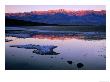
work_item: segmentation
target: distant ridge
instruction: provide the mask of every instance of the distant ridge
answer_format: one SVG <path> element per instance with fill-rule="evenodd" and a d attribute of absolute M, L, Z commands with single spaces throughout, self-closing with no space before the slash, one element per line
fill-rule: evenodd
<path fill-rule="evenodd" d="M 69 10 L 61 9 L 57 9 L 59 10 L 55 10 L 41 11 L 35 11 L 20 13 L 6 13 L 6 18 L 14 19 L 18 20 L 22 20 L 26 21 L 35 22 L 49 24 L 65 25 L 106 25 L 106 11 L 104 10 L 97 11 L 91 10 L 83 10 L 77 11 Z"/>
<path fill-rule="evenodd" d="M 18 13 L 6 13 L 6 16 L 15 15 L 24 16 L 28 14 L 28 15 L 31 14 L 29 15 L 33 14 L 42 15 L 49 14 L 53 15 L 54 14 L 61 13 L 71 15 L 82 16 L 93 13 L 96 14 L 102 15 L 106 14 L 106 11 L 104 10 L 98 10 L 100 11 L 92 10 L 81 10 L 77 11 L 71 10 L 59 9 L 57 9 L 55 10 L 40 11 L 34 11 L 21 13 L 20 12 Z"/>

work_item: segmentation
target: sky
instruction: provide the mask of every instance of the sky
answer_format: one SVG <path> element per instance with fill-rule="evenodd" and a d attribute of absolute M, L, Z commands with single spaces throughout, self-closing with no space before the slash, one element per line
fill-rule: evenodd
<path fill-rule="evenodd" d="M 104 5 L 6 5 L 5 8 L 5 12 L 7 13 L 11 13 L 24 12 L 37 11 L 41 11 L 44 10 L 42 11 L 46 10 L 44 11 L 49 10 L 61 9 L 74 10 L 105 10 L 106 9 Z"/>

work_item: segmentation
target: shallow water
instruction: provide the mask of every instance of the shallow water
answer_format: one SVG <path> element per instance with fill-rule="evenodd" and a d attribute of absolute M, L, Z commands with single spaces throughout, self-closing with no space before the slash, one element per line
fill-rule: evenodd
<path fill-rule="evenodd" d="M 14 41 L 6 42 L 6 69 L 36 69 L 40 70 L 44 69 L 49 70 L 69 70 L 105 70 L 106 68 L 106 40 L 104 39 L 96 39 L 94 40 L 90 39 L 90 40 L 79 38 L 79 36 L 72 37 L 65 36 L 59 37 L 55 37 L 51 35 L 52 36 L 44 35 L 34 35 L 36 36 L 31 36 L 33 37 L 22 39 L 24 38 L 8 37 L 5 38 L 10 39 Z M 59 46 L 53 50 L 55 51 L 55 52 L 60 54 L 54 55 L 42 55 L 33 53 L 33 49 L 26 49 L 20 48 L 10 47 L 10 45 L 18 45 L 16 44 L 20 45 L 27 44 L 44 45 L 52 45 Z M 78 63 L 82 63 L 84 65 L 80 68 L 78 68 L 77 65 Z M 72 61 L 72 63 L 68 63 L 68 61 Z"/>

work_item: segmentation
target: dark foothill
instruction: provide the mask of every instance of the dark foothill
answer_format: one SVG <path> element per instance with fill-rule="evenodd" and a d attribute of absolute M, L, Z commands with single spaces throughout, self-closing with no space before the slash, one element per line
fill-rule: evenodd
<path fill-rule="evenodd" d="M 77 66 L 78 68 L 82 68 L 84 65 L 82 63 L 78 63 Z"/>

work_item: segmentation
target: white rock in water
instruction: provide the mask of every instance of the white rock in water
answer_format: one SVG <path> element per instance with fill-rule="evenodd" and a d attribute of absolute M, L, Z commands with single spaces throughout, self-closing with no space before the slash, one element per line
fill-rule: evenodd
<path fill-rule="evenodd" d="M 49 51 L 39 50 L 34 50 L 33 53 L 34 53 L 42 55 L 57 55 L 60 54 L 53 51 L 54 50 Z"/>
<path fill-rule="evenodd" d="M 55 55 L 60 54 L 55 52 L 52 50 L 58 46 L 40 46 L 36 49 L 38 50 L 34 50 L 33 53 L 44 55 L 45 54 L 46 55 L 50 55 L 48 54 L 52 55 Z"/>
<path fill-rule="evenodd" d="M 44 46 L 36 45 L 30 44 L 26 44 L 28 45 L 13 45 L 9 47 L 13 47 L 24 48 L 29 49 L 27 48 L 32 49 L 44 49 L 48 51 L 48 50 L 56 48 L 57 46 L 50 45 Z"/>
<path fill-rule="evenodd" d="M 21 48 L 30 49 L 36 49 L 38 50 L 34 50 L 33 53 L 40 54 L 55 54 L 53 55 L 59 54 L 55 52 L 52 50 L 58 46 L 49 45 L 43 46 L 30 44 L 26 44 L 28 45 L 13 45 L 9 47 L 13 47 Z"/>

